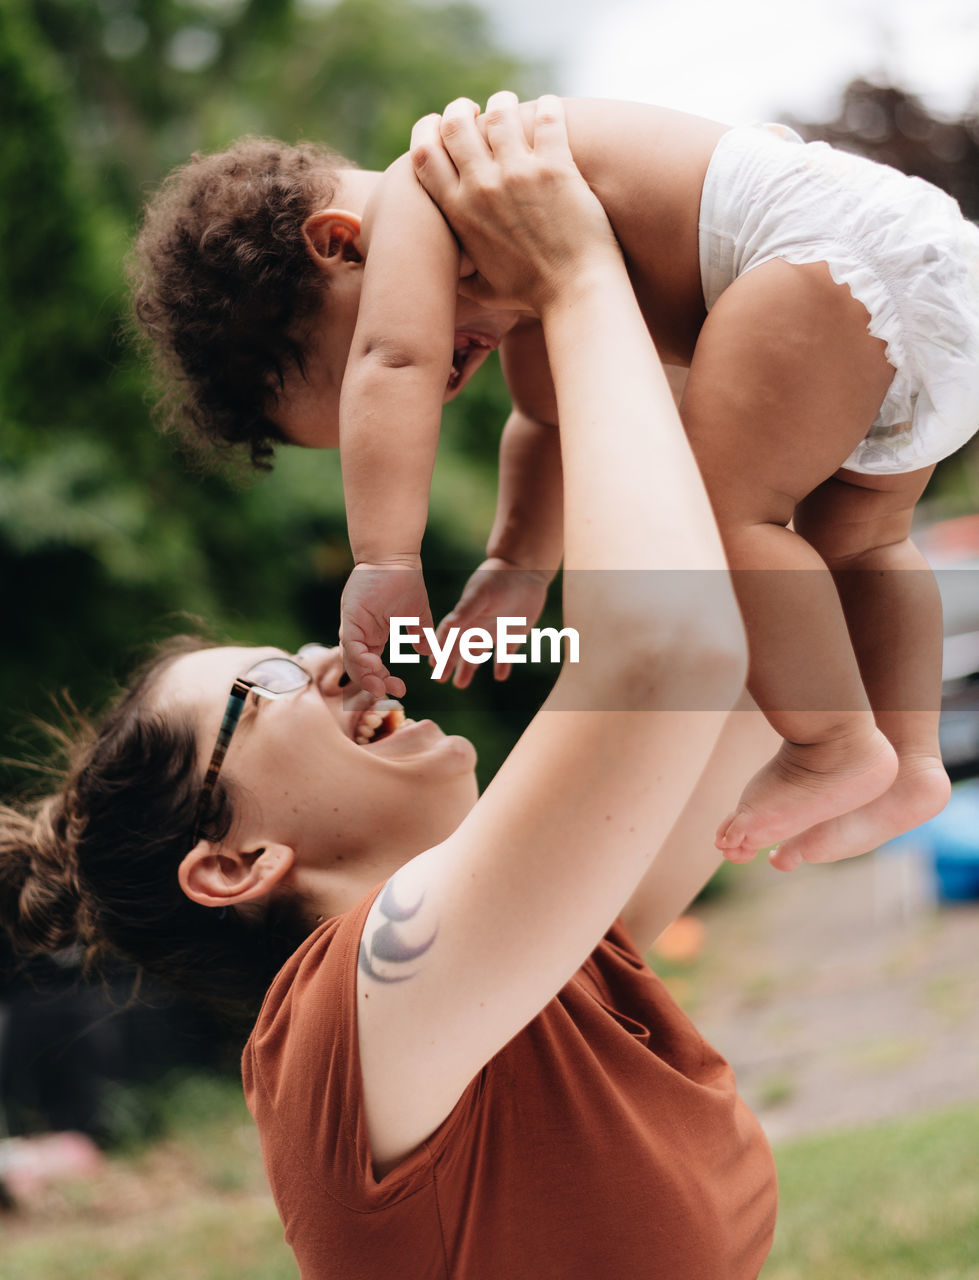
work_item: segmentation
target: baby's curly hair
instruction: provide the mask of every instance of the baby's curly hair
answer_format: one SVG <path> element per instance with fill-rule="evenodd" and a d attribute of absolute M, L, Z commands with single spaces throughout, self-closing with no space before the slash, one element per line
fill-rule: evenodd
<path fill-rule="evenodd" d="M 324 285 L 307 252 L 301 227 L 311 212 L 334 198 L 340 167 L 354 167 L 338 153 L 313 143 L 287 144 L 268 138 L 243 137 L 222 153 L 197 154 L 170 174 L 146 207 L 143 223 L 127 263 L 136 326 L 156 368 L 165 424 L 221 447 L 247 444 L 253 466 L 268 470 L 275 444 L 286 438 L 268 414 L 289 367 L 303 368 L 302 323 L 320 307 Z"/>

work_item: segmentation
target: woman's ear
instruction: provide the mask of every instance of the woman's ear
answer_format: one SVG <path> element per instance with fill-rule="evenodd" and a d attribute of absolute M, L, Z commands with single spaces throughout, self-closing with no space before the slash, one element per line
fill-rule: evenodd
<path fill-rule="evenodd" d="M 308 252 L 320 268 L 327 270 L 342 262 L 362 262 L 363 256 L 361 246 L 361 219 L 356 215 L 342 209 L 330 208 L 315 212 L 306 219 L 302 229 Z"/>
<path fill-rule="evenodd" d="M 253 850 L 240 850 L 201 839 L 185 856 L 178 869 L 178 879 L 183 892 L 193 901 L 208 907 L 226 907 L 266 897 L 290 870 L 294 861 L 294 851 L 283 844 L 269 843 Z"/>

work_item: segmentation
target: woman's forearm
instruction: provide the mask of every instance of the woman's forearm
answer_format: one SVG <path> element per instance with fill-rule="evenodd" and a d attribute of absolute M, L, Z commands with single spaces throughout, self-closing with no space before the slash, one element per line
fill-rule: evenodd
<path fill-rule="evenodd" d="M 542 318 L 558 398 L 565 490 L 565 566 L 574 569 L 725 569 L 726 563 L 711 509 L 674 404 L 673 397 L 624 269 L 602 261 L 589 273 L 576 272 Z M 602 484 L 602 476 L 611 467 L 617 470 L 614 484 Z"/>
<path fill-rule="evenodd" d="M 580 629 L 582 650 L 587 642 L 604 652 L 607 667 L 634 657 L 693 665 L 729 655 L 733 669 L 744 663 L 744 639 L 717 527 L 668 385 L 623 265 L 603 251 L 592 265 L 572 271 L 541 315 L 558 397 L 565 498 L 565 623 Z"/>
<path fill-rule="evenodd" d="M 744 636 L 716 524 L 675 405 L 605 212 L 573 164 L 559 100 L 541 97 L 536 109 L 532 147 L 528 147 L 511 102 L 499 102 L 487 116 L 485 141 L 468 116 L 469 103 L 452 104 L 440 126 L 447 145 L 426 146 L 431 120 L 416 126 L 413 160 L 424 184 L 432 191 L 481 275 L 462 285 L 473 295 L 534 312 L 541 322 L 557 403 L 564 482 L 564 622 L 578 630 L 581 664 L 561 680 L 587 689 L 586 705 L 609 705 L 635 681 L 657 689 L 649 705 L 665 705 L 665 689 L 686 672 L 691 687 L 700 676 L 724 672 L 707 696 L 713 705 L 732 704 L 740 690 L 746 661 Z M 642 669 L 660 659 L 658 670 Z"/>

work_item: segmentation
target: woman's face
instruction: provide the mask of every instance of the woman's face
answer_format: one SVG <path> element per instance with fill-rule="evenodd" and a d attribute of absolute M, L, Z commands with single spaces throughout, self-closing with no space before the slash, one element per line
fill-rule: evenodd
<path fill-rule="evenodd" d="M 371 696 L 340 687 L 340 650 L 308 645 L 297 661 L 313 678 L 305 689 L 271 700 L 249 695 L 221 769 L 221 777 L 233 785 L 236 824 L 254 825 L 256 838 L 287 844 L 296 851 L 297 862 L 316 867 L 356 856 L 369 867 L 402 861 L 448 837 L 476 801 L 475 750 L 466 738 L 445 735 L 432 721 L 406 722 L 390 731 L 384 724 L 369 741 Z M 229 648 L 204 649 L 181 657 L 168 668 L 160 685 L 163 704 L 178 707 L 196 723 L 201 777 L 214 747 L 233 681 L 264 657 L 289 656 L 274 648 Z"/>

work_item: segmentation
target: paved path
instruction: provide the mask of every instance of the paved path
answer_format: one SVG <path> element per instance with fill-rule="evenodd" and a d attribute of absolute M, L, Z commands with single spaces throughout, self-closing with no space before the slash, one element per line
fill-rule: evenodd
<path fill-rule="evenodd" d="M 763 860 L 741 870 L 731 894 L 695 909 L 706 926 L 706 945 L 701 963 L 669 980 L 701 1030 L 734 1065 L 741 1089 L 773 1142 L 803 1133 L 858 1124 L 979 1097 L 979 903 L 937 906 L 928 861 L 912 851 L 871 855 L 830 866 L 806 867 L 788 876 L 772 871 Z"/>

